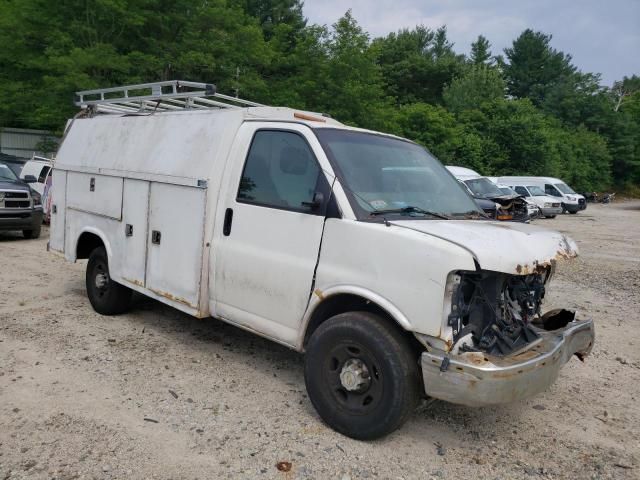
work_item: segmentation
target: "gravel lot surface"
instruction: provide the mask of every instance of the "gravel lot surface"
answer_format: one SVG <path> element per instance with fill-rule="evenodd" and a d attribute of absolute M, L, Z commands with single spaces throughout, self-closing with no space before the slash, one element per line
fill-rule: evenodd
<path fill-rule="evenodd" d="M 48 231 L 38 240 L 23 240 L 18 234 L 0 233 L 0 479 L 104 479 L 325 478 L 348 479 L 373 478 L 406 479 L 477 478 L 640 479 L 640 201 L 591 206 L 584 212 L 534 223 L 566 232 L 578 242 L 582 257 L 571 263 L 561 264 L 548 292 L 546 308 L 570 307 L 596 319 L 597 339 L 593 354 L 583 363 L 574 358 L 566 366 L 552 389 L 530 400 L 498 408 L 471 409 L 437 401 L 421 407 L 402 429 L 382 440 L 366 443 L 348 439 L 327 428 L 319 419 L 305 393 L 300 354 L 215 320 L 196 320 L 152 300 L 137 296 L 134 310 L 120 317 L 102 317 L 91 309 L 84 290 L 84 262 L 69 264 L 45 251 Z"/>

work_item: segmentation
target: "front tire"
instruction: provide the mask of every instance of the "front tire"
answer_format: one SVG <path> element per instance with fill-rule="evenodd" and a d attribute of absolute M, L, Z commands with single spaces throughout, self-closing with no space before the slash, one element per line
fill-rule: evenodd
<path fill-rule="evenodd" d="M 545 216 L 545 218 L 551 219 L 556 218 L 556 215 L 549 215 Z"/>
<path fill-rule="evenodd" d="M 114 315 L 126 312 L 129 308 L 131 302 L 132 290 L 112 280 L 109 274 L 108 261 L 106 250 L 102 247 L 98 247 L 91 252 L 87 266 L 86 275 L 86 282 L 87 294 L 90 302 L 95 311 L 103 315 Z"/>
<path fill-rule="evenodd" d="M 310 338 L 305 359 L 305 381 L 310 400 L 325 423 L 335 430 L 347 436 L 362 440 L 371 440 L 387 435 L 401 426 L 415 409 L 421 395 L 421 380 L 419 372 L 417 354 L 402 334 L 387 321 L 379 316 L 368 312 L 350 312 L 334 316 L 320 325 Z"/>
<path fill-rule="evenodd" d="M 41 233 L 41 225 L 39 225 L 35 228 L 27 230 L 23 230 L 23 235 L 25 239 L 36 239 L 40 237 Z"/>
<path fill-rule="evenodd" d="M 577 211 L 571 211 L 568 213 L 572 214 L 576 214 L 579 212 Z"/>

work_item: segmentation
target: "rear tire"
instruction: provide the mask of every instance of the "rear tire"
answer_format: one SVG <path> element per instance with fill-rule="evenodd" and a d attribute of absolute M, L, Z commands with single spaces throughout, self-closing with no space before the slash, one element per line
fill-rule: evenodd
<path fill-rule="evenodd" d="M 98 247 L 91 252 L 87 266 L 86 275 L 86 281 L 87 295 L 92 306 L 96 312 L 105 315 L 114 315 L 126 312 L 129 308 L 131 302 L 132 290 L 112 280 L 109 274 L 108 261 L 106 251 L 104 247 Z"/>
<path fill-rule="evenodd" d="M 24 238 L 29 239 L 36 239 L 40 237 L 41 231 L 41 225 L 38 225 L 36 228 L 28 230 L 23 230 L 23 234 Z"/>
<path fill-rule="evenodd" d="M 576 214 L 579 212 L 577 211 L 571 211 L 568 213 L 572 214 Z"/>
<path fill-rule="evenodd" d="M 415 409 L 420 398 L 422 381 L 419 372 L 417 355 L 400 331 L 380 316 L 367 312 L 349 312 L 334 316 L 320 325 L 310 338 L 305 359 L 305 381 L 310 400 L 325 423 L 335 430 L 347 436 L 362 440 L 371 440 L 387 435 L 401 426 Z"/>

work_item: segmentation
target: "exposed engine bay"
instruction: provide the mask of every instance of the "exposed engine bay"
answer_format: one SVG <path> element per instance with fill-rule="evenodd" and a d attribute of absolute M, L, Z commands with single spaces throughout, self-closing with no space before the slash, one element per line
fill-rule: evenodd
<path fill-rule="evenodd" d="M 496 215 L 499 220 L 505 220 L 524 221 L 529 218 L 527 203 L 522 196 L 504 196 L 500 197 L 490 198 L 499 206 Z"/>
<path fill-rule="evenodd" d="M 528 275 L 514 275 L 490 271 L 470 272 L 459 272 L 454 278 L 455 283 L 451 298 L 451 308 L 447 324 L 453 328 L 454 353 L 471 352 L 484 352 L 491 355 L 504 356 L 520 352 L 536 345 L 542 339 L 533 324 L 546 329 L 548 323 L 558 321 L 556 313 L 551 317 L 541 315 L 541 306 L 545 293 L 545 286 L 552 274 L 551 266 Z M 565 324 L 572 319 L 564 315 L 567 321 L 561 320 Z"/>

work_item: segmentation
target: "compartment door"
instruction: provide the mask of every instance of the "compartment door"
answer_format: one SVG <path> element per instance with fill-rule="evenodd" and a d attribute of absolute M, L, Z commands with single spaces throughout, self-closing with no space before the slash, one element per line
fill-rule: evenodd
<path fill-rule="evenodd" d="M 150 183 L 147 181 L 131 179 L 124 179 L 122 231 L 118 234 L 124 238 L 122 260 L 120 271 L 124 281 L 140 286 L 145 286 L 148 227 L 148 214 Z"/>
<path fill-rule="evenodd" d="M 51 214 L 51 224 L 49 244 L 50 249 L 59 252 L 64 252 L 65 242 L 66 203 L 67 187 L 67 172 L 62 170 L 54 170 L 52 177 L 51 197 L 52 201 Z"/>
<path fill-rule="evenodd" d="M 68 182 L 67 203 L 68 207 L 78 210 L 96 214 L 121 221 L 123 186 L 123 178 L 95 174 L 91 174 L 76 172 L 69 172 L 67 182 Z"/>
<path fill-rule="evenodd" d="M 194 309 L 198 309 L 200 292 L 205 214 L 206 189 L 159 183 L 150 183 L 149 225 L 147 235 L 147 251 L 146 284 L 147 288 L 159 295 Z"/>

